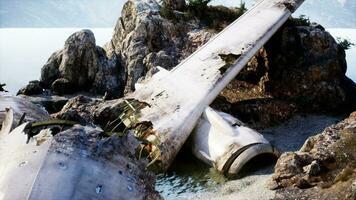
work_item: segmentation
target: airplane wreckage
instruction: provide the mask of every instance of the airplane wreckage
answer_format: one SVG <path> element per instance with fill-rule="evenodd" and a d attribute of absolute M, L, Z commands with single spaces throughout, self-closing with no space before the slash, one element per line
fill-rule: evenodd
<path fill-rule="evenodd" d="M 108 131 L 97 127 L 84 127 L 70 121 L 52 120 L 46 111 L 19 97 L 13 97 L 2 93 L 0 97 L 0 121 L 2 125 L 0 136 L 0 199 L 127 199 L 141 199 L 139 185 L 135 188 L 131 185 L 132 177 L 122 175 L 135 173 L 136 168 L 133 166 L 125 171 L 117 170 L 124 164 L 125 148 L 136 145 L 135 159 L 147 158 L 148 162 L 147 167 L 152 169 L 167 170 L 188 137 L 192 134 L 192 151 L 195 156 L 225 174 L 237 174 L 244 164 L 257 155 L 268 153 L 278 156 L 278 152 L 261 134 L 247 127 L 237 119 L 227 114 L 213 110 L 209 105 L 257 52 L 286 21 L 295 10 L 302 4 L 303 0 L 262 0 L 246 13 L 173 69 L 169 71 L 162 69 L 145 82 L 136 85 L 136 91 L 117 102 L 123 109 L 123 113 L 117 113 L 117 120 L 109 122 L 112 128 Z M 93 137 L 118 137 L 126 137 L 125 143 L 115 143 L 115 140 L 105 140 L 99 145 L 93 143 Z M 127 189 L 119 187 L 128 182 Z M 127 192 L 135 189 L 136 193 L 131 194 Z M 83 136 L 83 130 L 90 133 Z"/>

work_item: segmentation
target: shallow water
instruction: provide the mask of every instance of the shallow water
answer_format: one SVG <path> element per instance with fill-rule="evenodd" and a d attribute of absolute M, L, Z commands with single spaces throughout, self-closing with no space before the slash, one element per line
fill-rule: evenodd
<path fill-rule="evenodd" d="M 212 168 L 208 166 L 196 159 L 189 153 L 183 153 L 189 156 L 180 156 L 173 162 L 171 169 L 166 173 L 157 175 L 156 190 L 167 200 L 173 200 L 185 195 L 189 195 L 205 191 L 216 187 L 220 184 L 225 182 L 226 180 L 223 175 L 222 175 Z"/>

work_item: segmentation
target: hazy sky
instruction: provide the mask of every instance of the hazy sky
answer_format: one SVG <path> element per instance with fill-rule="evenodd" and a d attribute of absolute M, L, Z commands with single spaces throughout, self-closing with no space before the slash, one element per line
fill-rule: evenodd
<path fill-rule="evenodd" d="M 113 27 L 117 19 L 120 15 L 122 6 L 127 0 L 0 0 L 0 28 L 9 27 Z M 305 0 L 305 2 L 295 15 L 305 14 L 310 17 L 312 21 L 318 22 L 327 27 L 350 28 L 356 28 L 356 0 Z M 238 6 L 242 0 L 212 0 L 212 4 L 222 4 L 228 6 Z M 255 0 L 243 0 L 247 4 L 247 8 L 251 6 Z"/>

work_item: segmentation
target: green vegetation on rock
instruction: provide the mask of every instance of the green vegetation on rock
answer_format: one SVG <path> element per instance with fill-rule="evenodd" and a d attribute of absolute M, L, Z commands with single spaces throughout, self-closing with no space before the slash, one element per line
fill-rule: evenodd
<path fill-rule="evenodd" d="M 183 13 L 177 12 L 174 10 L 164 1 L 161 2 L 162 6 L 160 11 L 160 15 L 165 18 L 176 21 L 183 17 L 186 20 L 198 19 L 209 28 L 219 31 L 235 20 L 243 14 L 247 9 L 245 3 L 241 2 L 239 7 L 233 7 L 231 8 L 223 6 L 212 6 L 208 5 L 212 0 L 189 0 L 186 7 L 183 11 Z"/>
<path fill-rule="evenodd" d="M 344 38 L 339 37 L 335 38 L 337 39 L 337 43 L 339 44 L 342 49 L 347 50 L 351 48 L 351 46 L 352 46 L 356 45 L 349 40 Z"/>

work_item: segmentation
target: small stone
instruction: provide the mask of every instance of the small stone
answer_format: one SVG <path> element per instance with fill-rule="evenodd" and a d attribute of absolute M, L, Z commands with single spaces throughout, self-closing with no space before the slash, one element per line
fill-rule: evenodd
<path fill-rule="evenodd" d="M 96 190 L 95 188 L 96 194 L 101 194 L 103 191 L 103 186 L 101 185 L 97 185 Z"/>
<path fill-rule="evenodd" d="M 296 182 L 296 186 L 301 189 L 306 189 L 312 187 L 312 186 L 308 181 L 303 178 L 302 178 L 298 179 L 298 181 Z"/>
<path fill-rule="evenodd" d="M 25 166 L 28 162 L 29 161 L 24 161 L 22 162 L 17 166 L 21 167 Z"/>
<path fill-rule="evenodd" d="M 279 183 L 278 185 L 277 181 L 273 180 L 269 180 L 267 183 L 267 188 L 271 190 L 275 190 L 280 188 Z"/>
<path fill-rule="evenodd" d="M 304 172 L 310 176 L 315 176 L 319 174 L 320 172 L 320 166 L 317 161 L 313 161 L 311 164 L 304 167 L 303 168 Z"/>
<path fill-rule="evenodd" d="M 127 189 L 130 191 L 134 190 L 133 189 L 133 187 L 129 185 L 128 184 Z"/>

